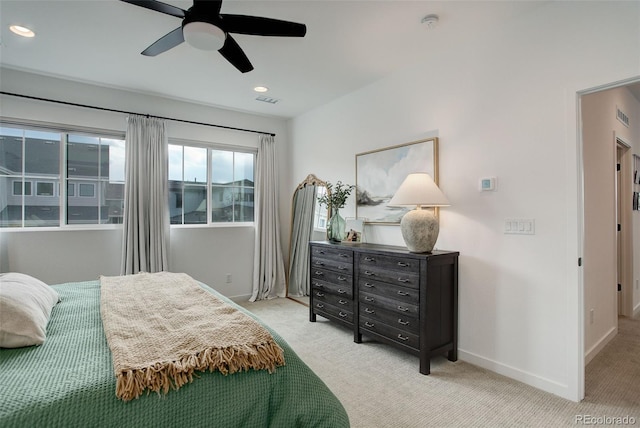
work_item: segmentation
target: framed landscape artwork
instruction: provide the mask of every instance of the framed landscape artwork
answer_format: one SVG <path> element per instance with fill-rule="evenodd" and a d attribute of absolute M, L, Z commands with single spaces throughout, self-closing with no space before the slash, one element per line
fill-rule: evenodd
<path fill-rule="evenodd" d="M 408 174 L 416 172 L 425 172 L 431 175 L 437 185 L 438 183 L 438 139 L 436 137 L 363 153 L 356 154 L 356 218 L 363 219 L 366 223 L 383 224 L 398 224 L 405 213 L 411 209 L 410 207 L 392 207 L 386 206 Z"/>

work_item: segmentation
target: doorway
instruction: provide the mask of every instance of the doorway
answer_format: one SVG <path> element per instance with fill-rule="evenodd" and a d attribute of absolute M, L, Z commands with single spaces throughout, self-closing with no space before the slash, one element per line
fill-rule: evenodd
<path fill-rule="evenodd" d="M 633 265 L 631 164 L 633 144 L 639 150 L 639 142 L 631 140 L 639 135 L 616 116 L 616 110 L 624 109 L 632 113 L 634 119 L 640 109 L 640 95 L 634 94 L 631 88 L 639 83 L 638 78 L 634 80 L 600 87 L 591 91 L 580 93 L 580 161 L 582 172 L 581 216 L 582 224 L 582 284 L 581 307 L 583 316 L 581 337 L 583 342 L 584 361 L 579 362 L 585 367 L 618 334 L 618 317 L 633 315 Z M 637 122 L 630 125 L 637 128 Z"/>

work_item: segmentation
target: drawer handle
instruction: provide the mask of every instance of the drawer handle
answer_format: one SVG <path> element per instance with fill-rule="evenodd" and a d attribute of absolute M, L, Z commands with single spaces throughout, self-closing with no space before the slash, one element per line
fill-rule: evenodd
<path fill-rule="evenodd" d="M 400 306 L 397 306 L 397 309 L 403 312 L 408 312 L 409 310 L 408 308 Z"/>
<path fill-rule="evenodd" d="M 324 255 L 325 253 L 326 252 L 322 250 L 318 250 L 317 253 L 320 254 Z"/>
<path fill-rule="evenodd" d="M 374 314 L 375 312 L 375 310 L 373 310 L 367 307 L 364 311 L 366 312 L 364 313 L 370 314 Z"/>
<path fill-rule="evenodd" d="M 399 290 L 397 292 L 398 295 L 403 296 L 409 296 L 409 293 Z"/>
<path fill-rule="evenodd" d="M 320 261 L 316 261 L 315 264 L 315 265 L 320 266 L 324 266 L 324 263 Z"/>
<path fill-rule="evenodd" d="M 321 276 L 324 275 L 322 271 L 315 271 L 315 275 Z"/>
<path fill-rule="evenodd" d="M 409 340 L 409 337 L 407 336 L 403 336 L 402 334 L 398 334 L 397 338 L 403 341 L 405 341 Z"/>
<path fill-rule="evenodd" d="M 371 323 L 370 323 L 367 321 L 365 321 L 365 326 L 370 328 L 375 327 L 375 324 Z"/>
<path fill-rule="evenodd" d="M 324 297 L 325 295 L 324 293 L 320 292 L 316 292 L 316 296 L 320 297 Z"/>
<path fill-rule="evenodd" d="M 408 321 L 404 321 L 403 319 L 399 318 L 398 321 L 399 324 L 404 325 L 405 325 L 405 326 L 410 324 L 410 322 Z"/>
<path fill-rule="evenodd" d="M 346 277 L 342 276 L 338 276 L 337 279 L 339 281 L 346 281 Z"/>
<path fill-rule="evenodd" d="M 337 290 L 339 294 L 343 294 L 347 293 L 347 291 L 342 289 L 339 289 Z"/>
<path fill-rule="evenodd" d="M 347 270 L 348 268 L 344 266 L 341 265 L 337 267 L 339 268 L 337 269 L 342 270 Z"/>
<path fill-rule="evenodd" d="M 371 262 L 375 262 L 375 258 L 369 257 L 364 257 L 364 261 Z"/>
<path fill-rule="evenodd" d="M 374 288 L 374 285 L 370 283 L 366 282 L 364 284 L 365 287 L 370 288 Z"/>
<path fill-rule="evenodd" d="M 401 262 L 397 262 L 397 265 L 401 267 L 408 267 L 411 266 L 407 263 Z"/>
<path fill-rule="evenodd" d="M 340 304 L 344 305 L 350 303 L 347 300 L 341 299 L 337 302 Z"/>
<path fill-rule="evenodd" d="M 344 318 L 348 316 L 348 314 L 341 311 L 340 310 L 339 315 L 340 317 Z"/>
<path fill-rule="evenodd" d="M 315 305 L 317 306 L 315 307 L 322 309 L 324 308 L 324 305 L 319 303 Z"/>
<path fill-rule="evenodd" d="M 411 282 L 410 281 L 409 279 L 405 279 L 400 277 L 396 280 L 398 280 L 398 282 L 405 283 Z"/>
<path fill-rule="evenodd" d="M 311 284 L 315 287 L 320 288 L 324 288 L 324 285 L 322 283 L 316 282 L 315 281 Z"/>
<path fill-rule="evenodd" d="M 365 301 L 370 302 L 374 302 L 375 299 L 373 297 L 365 296 Z"/>
<path fill-rule="evenodd" d="M 376 274 L 372 272 L 368 271 L 363 272 L 366 274 L 364 275 L 371 276 L 376 276 Z"/>
<path fill-rule="evenodd" d="M 346 258 L 350 257 L 349 256 L 348 254 L 340 253 L 339 252 L 339 257 Z"/>

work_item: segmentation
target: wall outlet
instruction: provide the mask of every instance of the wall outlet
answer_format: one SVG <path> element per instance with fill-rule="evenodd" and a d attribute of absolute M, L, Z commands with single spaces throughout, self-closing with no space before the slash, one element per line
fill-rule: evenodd
<path fill-rule="evenodd" d="M 230 274 L 226 274 L 226 283 L 232 283 L 232 275 Z"/>
<path fill-rule="evenodd" d="M 590 324 L 593 324 L 594 322 L 594 309 L 592 309 L 594 308 L 590 309 Z"/>

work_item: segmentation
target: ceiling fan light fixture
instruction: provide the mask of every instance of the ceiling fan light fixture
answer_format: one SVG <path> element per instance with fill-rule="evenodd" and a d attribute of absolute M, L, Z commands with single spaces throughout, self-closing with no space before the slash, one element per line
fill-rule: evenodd
<path fill-rule="evenodd" d="M 226 35 L 224 31 L 215 25 L 205 22 L 197 21 L 187 23 L 183 27 L 183 32 L 184 40 L 191 46 L 198 49 L 210 51 L 213 50 L 220 50 L 223 46 L 225 41 Z"/>

